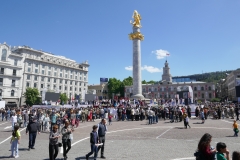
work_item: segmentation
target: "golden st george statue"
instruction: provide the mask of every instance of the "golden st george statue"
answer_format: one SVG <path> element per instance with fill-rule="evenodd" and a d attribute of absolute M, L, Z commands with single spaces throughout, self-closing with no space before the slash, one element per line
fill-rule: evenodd
<path fill-rule="evenodd" d="M 134 11 L 132 18 L 134 19 L 133 23 L 131 19 L 130 22 L 134 27 L 142 28 L 140 27 L 142 27 L 140 23 L 141 17 L 139 13 L 135 10 Z"/>

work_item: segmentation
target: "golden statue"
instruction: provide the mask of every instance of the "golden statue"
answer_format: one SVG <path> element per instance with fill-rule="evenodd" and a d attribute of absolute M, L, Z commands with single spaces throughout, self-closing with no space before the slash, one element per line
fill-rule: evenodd
<path fill-rule="evenodd" d="M 141 18 L 140 14 L 138 14 L 138 13 L 135 9 L 132 17 L 134 20 L 134 21 L 133 23 L 131 19 L 130 22 L 134 27 L 138 27 L 141 28 L 141 26 L 140 22 Z"/>

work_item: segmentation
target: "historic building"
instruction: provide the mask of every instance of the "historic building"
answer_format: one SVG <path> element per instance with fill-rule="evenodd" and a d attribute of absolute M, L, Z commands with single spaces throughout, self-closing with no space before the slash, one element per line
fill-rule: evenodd
<path fill-rule="evenodd" d="M 81 63 L 77 63 L 76 61 L 66 58 L 63 56 L 59 56 L 46 52 L 40 50 L 36 50 L 30 47 L 26 46 L 11 47 L 4 43 L 0 45 L 0 52 L 1 60 L 0 65 L 1 67 L 0 88 L 2 99 L 8 102 L 17 102 L 22 105 L 25 100 L 23 95 L 27 87 L 33 87 L 38 89 L 41 96 L 43 92 L 49 91 L 54 92 L 66 93 L 69 98 L 74 98 L 76 94 L 82 99 L 87 91 L 88 79 L 88 69 L 89 65 L 87 61 Z"/>
<path fill-rule="evenodd" d="M 172 77 L 170 73 L 170 70 L 168 62 L 166 60 L 163 70 L 162 80 L 155 84 L 143 84 L 142 87 L 143 94 L 145 98 L 154 99 L 161 99 L 159 98 L 166 99 L 172 99 L 176 98 L 177 90 L 177 88 L 185 88 L 185 86 L 191 86 L 193 90 L 193 99 L 196 100 L 200 100 L 204 101 L 206 100 L 210 100 L 215 97 L 215 84 L 213 83 L 209 83 L 197 81 L 189 82 L 174 82 L 172 81 Z M 125 97 L 130 98 L 133 92 L 133 87 L 131 86 L 126 86 L 125 89 Z"/>
<path fill-rule="evenodd" d="M 108 99 L 108 88 L 107 84 L 99 84 L 95 85 L 89 85 L 88 88 L 89 91 L 94 91 L 92 90 L 97 91 L 93 93 L 96 93 L 97 99 L 101 100 L 104 99 Z"/>
<path fill-rule="evenodd" d="M 228 75 L 227 76 L 227 77 L 224 84 L 227 88 L 228 93 L 226 94 L 228 95 L 223 95 L 228 97 L 228 100 L 233 101 L 237 101 L 238 99 L 238 97 L 236 95 L 236 86 L 240 85 L 240 84 L 238 84 L 240 81 L 240 69 L 238 69 L 232 72 Z M 222 92 L 224 88 L 221 88 L 221 90 Z"/>

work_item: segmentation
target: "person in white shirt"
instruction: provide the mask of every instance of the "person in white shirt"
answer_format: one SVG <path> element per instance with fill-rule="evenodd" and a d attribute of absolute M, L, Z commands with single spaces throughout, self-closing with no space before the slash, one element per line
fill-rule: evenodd
<path fill-rule="evenodd" d="M 13 113 L 12 118 L 11 116 L 12 129 L 13 130 L 14 130 L 14 126 L 16 122 L 17 124 L 17 117 L 16 113 Z"/>

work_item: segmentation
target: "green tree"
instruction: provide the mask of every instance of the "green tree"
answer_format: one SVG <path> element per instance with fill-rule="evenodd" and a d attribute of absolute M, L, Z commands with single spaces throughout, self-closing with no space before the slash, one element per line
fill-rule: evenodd
<path fill-rule="evenodd" d="M 152 80 L 147 82 L 149 84 L 154 84 L 156 82 Z"/>
<path fill-rule="evenodd" d="M 39 104 L 41 101 L 39 92 L 37 88 L 27 88 L 25 94 L 24 92 L 25 101 L 26 105 L 31 106 L 35 104 Z"/>
<path fill-rule="evenodd" d="M 142 84 L 146 84 L 148 83 L 144 80 L 143 79 Z"/>
<path fill-rule="evenodd" d="M 122 81 L 124 86 L 129 86 L 133 85 L 133 79 L 130 75 L 128 78 L 126 78 Z"/>
<path fill-rule="evenodd" d="M 62 103 L 66 104 L 68 99 L 67 95 L 65 94 L 67 93 L 61 93 L 60 96 L 61 105 Z"/>
<path fill-rule="evenodd" d="M 114 98 L 112 96 L 113 92 L 115 94 L 120 93 L 122 97 L 124 93 L 123 94 L 124 90 L 124 86 L 123 83 L 119 80 L 115 78 L 109 78 L 108 85 L 108 93 L 110 98 Z"/>

